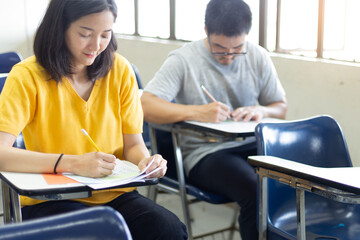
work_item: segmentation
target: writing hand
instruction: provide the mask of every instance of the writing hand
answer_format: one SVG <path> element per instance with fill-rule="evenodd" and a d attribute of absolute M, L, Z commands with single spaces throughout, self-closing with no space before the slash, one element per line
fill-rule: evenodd
<path fill-rule="evenodd" d="M 197 112 L 195 120 L 203 122 L 211 122 L 216 123 L 224 121 L 230 116 L 230 107 L 220 102 L 213 102 L 211 103 L 198 106 L 198 112 Z"/>
<path fill-rule="evenodd" d="M 108 154 L 101 152 L 93 152 L 91 153 L 87 153 L 79 156 L 74 160 L 72 160 L 71 165 L 71 172 L 78 175 L 89 177 L 103 177 L 112 174 L 112 170 L 114 169 L 115 165 L 115 161 L 116 157 L 114 155 Z"/>

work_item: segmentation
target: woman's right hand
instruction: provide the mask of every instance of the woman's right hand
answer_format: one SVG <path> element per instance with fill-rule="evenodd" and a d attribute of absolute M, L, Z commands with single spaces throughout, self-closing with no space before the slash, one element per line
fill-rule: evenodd
<path fill-rule="evenodd" d="M 70 155 L 65 155 L 63 161 L 64 165 L 67 162 L 70 164 L 68 168 L 72 173 L 83 176 L 90 177 L 103 177 L 112 174 L 112 170 L 114 169 L 115 165 L 115 161 L 116 157 L 114 155 L 101 152 L 93 152 L 87 153 L 82 155 L 76 156 L 76 159 L 71 159 L 71 162 L 65 160 Z M 60 165 L 62 161 L 58 164 Z"/>

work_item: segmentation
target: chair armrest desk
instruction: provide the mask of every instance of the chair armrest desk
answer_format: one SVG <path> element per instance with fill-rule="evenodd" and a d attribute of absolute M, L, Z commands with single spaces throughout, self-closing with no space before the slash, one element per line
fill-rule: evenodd
<path fill-rule="evenodd" d="M 288 185 L 296 189 L 297 223 L 297 239 L 301 240 L 305 240 L 306 235 L 305 222 L 305 190 L 336 201 L 348 203 L 360 204 L 360 168 L 356 167 L 330 168 L 324 168 L 311 166 L 280 158 L 269 156 L 250 156 L 247 161 L 255 167 L 256 171 L 259 176 L 259 240 L 266 239 L 267 225 L 267 201 L 268 197 L 267 186 L 267 177 Z"/>
<path fill-rule="evenodd" d="M 51 185 L 47 184 L 42 175 L 43 174 L 27 173 L 0 172 L 0 176 L 2 185 L 4 216 L 4 223 L 8 223 L 13 221 L 18 222 L 22 221 L 20 200 L 19 195 L 27 196 L 39 200 L 61 200 L 81 198 L 86 198 L 92 196 L 93 189 L 84 184 L 80 183 L 56 184 Z M 145 182 L 135 182 L 108 188 L 106 189 L 117 188 L 133 187 L 140 186 L 153 185 L 158 183 L 158 179 L 154 178 L 145 179 Z M 11 207 L 13 211 L 13 220 L 11 216 Z"/>

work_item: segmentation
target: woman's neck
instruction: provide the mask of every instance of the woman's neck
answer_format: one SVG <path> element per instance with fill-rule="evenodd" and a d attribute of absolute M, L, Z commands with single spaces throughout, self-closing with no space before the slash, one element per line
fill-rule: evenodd
<path fill-rule="evenodd" d="M 89 79 L 86 69 L 85 70 L 85 71 L 76 72 L 70 76 L 68 77 L 69 81 L 74 89 L 78 94 L 78 95 L 86 101 L 88 100 L 91 94 L 91 92 L 93 88 L 94 82 Z"/>

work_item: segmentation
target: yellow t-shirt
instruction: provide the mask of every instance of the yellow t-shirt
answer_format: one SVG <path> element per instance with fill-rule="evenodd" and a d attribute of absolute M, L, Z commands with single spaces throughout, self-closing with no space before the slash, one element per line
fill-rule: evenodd
<path fill-rule="evenodd" d="M 61 83 L 57 84 L 36 60 L 35 56 L 29 58 L 14 66 L 7 79 L 0 97 L 0 130 L 16 136 L 22 131 L 26 147 L 29 150 L 46 153 L 81 154 L 97 151 L 80 130 L 84 128 L 103 152 L 112 154 L 121 159 L 123 154 L 123 134 L 137 134 L 142 132 L 143 116 L 140 100 L 138 96 L 138 87 L 134 73 L 128 61 L 119 54 L 115 54 L 113 66 L 109 73 L 101 79 L 96 80 L 88 101 L 84 101 L 76 92 L 67 78 L 63 78 Z M 93 197 L 75 200 L 93 205 L 107 203 L 123 193 L 134 190 L 134 188 L 124 188 L 101 191 L 93 191 Z M 35 204 L 41 201 L 22 196 L 21 200 L 22 206 Z"/>

